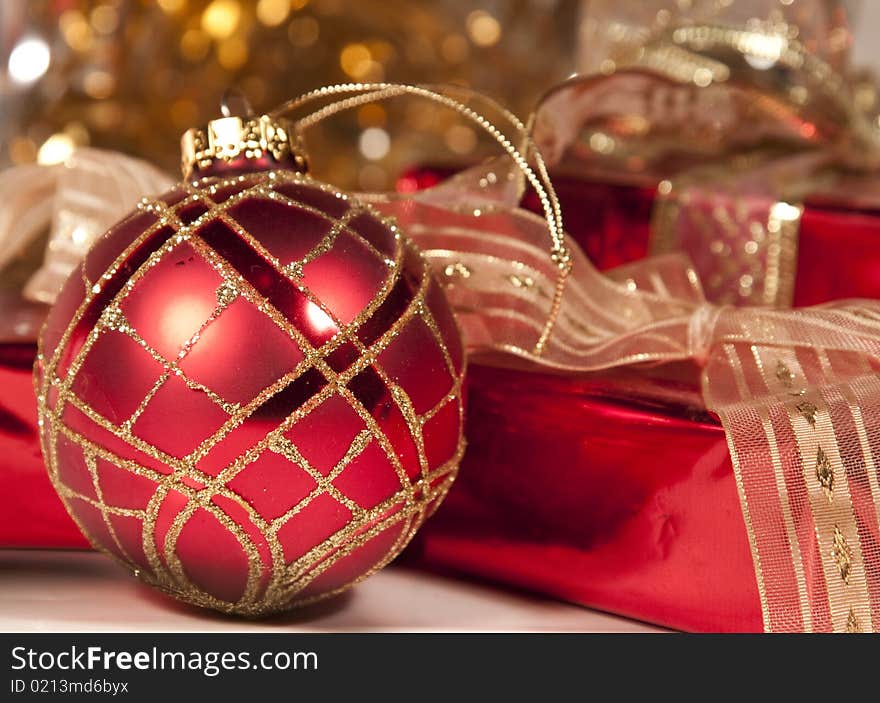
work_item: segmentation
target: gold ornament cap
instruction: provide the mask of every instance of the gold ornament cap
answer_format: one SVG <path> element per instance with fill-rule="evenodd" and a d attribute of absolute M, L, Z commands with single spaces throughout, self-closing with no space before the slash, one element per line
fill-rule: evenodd
<path fill-rule="evenodd" d="M 307 171 L 307 160 L 289 121 L 282 118 L 268 115 L 256 115 L 236 116 L 230 115 L 226 96 L 222 104 L 223 117 L 210 121 L 206 127 L 187 129 L 181 140 L 182 170 L 184 178 L 220 175 L 232 175 L 258 170 L 281 169 L 303 172 Z"/>

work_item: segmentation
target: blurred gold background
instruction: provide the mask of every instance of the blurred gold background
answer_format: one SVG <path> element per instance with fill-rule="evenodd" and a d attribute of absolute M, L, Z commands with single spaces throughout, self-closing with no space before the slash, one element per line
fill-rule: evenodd
<path fill-rule="evenodd" d="M 219 98 L 229 86 L 242 88 L 257 111 L 266 111 L 295 95 L 326 84 L 351 81 L 450 82 L 476 87 L 525 116 L 546 88 L 572 72 L 579 3 L 575 0 L 499 0 L 475 3 L 452 0 L 397 0 L 349 2 L 338 0 L 118 0 L 4 0 L 0 5 L 0 164 L 61 161 L 77 144 L 117 149 L 148 159 L 173 173 L 178 170 L 180 133 L 218 115 Z M 485 148 L 478 133 L 430 103 L 399 100 L 365 107 L 311 130 L 308 143 L 316 174 L 347 188 L 371 190 L 389 187 L 401 170 L 414 163 L 474 160 Z"/>

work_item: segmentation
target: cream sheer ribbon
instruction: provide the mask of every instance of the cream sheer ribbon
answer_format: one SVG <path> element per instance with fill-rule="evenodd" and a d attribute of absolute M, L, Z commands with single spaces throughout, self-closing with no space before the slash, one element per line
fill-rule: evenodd
<path fill-rule="evenodd" d="M 52 303 L 65 280 L 95 240 L 126 213 L 143 195 L 157 193 L 167 189 L 173 180 L 146 162 L 117 153 L 85 148 L 78 150 L 63 163 L 46 166 L 33 164 L 16 167 L 0 172 L 0 192 L 4 195 L 0 210 L 0 270 L 49 227 L 50 234 L 42 265 L 26 283 L 23 293 L 25 300 L 38 303 Z M 0 295 L 0 341 L 15 341 L 35 339 L 44 311 L 36 306 L 21 305 L 18 300 Z"/>
<path fill-rule="evenodd" d="M 328 87 L 292 101 L 277 112 L 293 110 L 319 99 L 332 101 L 298 120 L 300 130 L 340 110 L 368 101 L 406 95 L 424 98 L 449 107 L 487 131 L 508 156 L 463 173 L 434 188 L 408 197 L 386 194 L 363 196 L 394 217 L 417 244 L 445 283 L 469 350 L 510 353 L 537 367 L 577 373 L 637 363 L 693 359 L 703 366 L 703 392 L 707 407 L 719 414 L 727 435 L 753 558 L 765 627 L 769 631 L 864 631 L 880 629 L 880 484 L 880 378 L 880 304 L 872 301 L 844 301 L 820 307 L 790 311 L 712 306 L 704 301 L 697 276 L 684 260 L 672 255 L 642 262 L 608 276 L 599 273 L 562 231 L 559 207 L 542 160 L 523 124 L 485 98 L 458 88 L 440 90 L 388 84 Z M 545 210 L 545 220 L 516 207 L 524 179 L 537 191 Z M 498 113 L 512 128 L 512 138 L 462 100 L 481 102 L 481 110 Z M 51 192 L 13 199 L 13 203 L 42 202 Z M 9 227 L 0 231 L 0 248 L 11 239 Z M 22 216 L 8 209 L 7 224 Z M 5 176 L 14 185 L 15 168 Z"/>

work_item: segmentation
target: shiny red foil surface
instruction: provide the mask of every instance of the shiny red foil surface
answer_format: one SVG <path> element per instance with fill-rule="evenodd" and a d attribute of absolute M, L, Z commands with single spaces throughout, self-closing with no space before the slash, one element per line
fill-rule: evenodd
<path fill-rule="evenodd" d="M 41 457 L 38 434 L 36 402 L 33 390 L 32 369 L 37 346 L 28 344 L 0 344 L 0 547 L 41 547 L 86 548 L 88 543 L 71 520 L 51 485 Z"/>
<path fill-rule="evenodd" d="M 472 364 L 469 370 L 468 448 L 457 482 L 444 504 L 409 551 L 420 564 L 480 577 L 673 628 L 696 631 L 761 631 L 762 620 L 752 561 L 724 433 L 716 421 L 669 401 L 636 404 L 622 399 L 630 380 L 608 382 L 598 378 L 568 379 L 544 374 Z"/>

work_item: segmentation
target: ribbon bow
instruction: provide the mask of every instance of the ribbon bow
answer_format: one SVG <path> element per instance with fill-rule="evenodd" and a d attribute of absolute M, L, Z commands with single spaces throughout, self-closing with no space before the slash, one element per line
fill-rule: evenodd
<path fill-rule="evenodd" d="M 420 247 L 446 285 L 470 353 L 510 354 L 543 369 L 574 373 L 638 363 L 694 359 L 703 365 L 703 394 L 707 407 L 718 414 L 726 430 L 751 547 L 766 630 L 780 631 L 825 630 L 856 631 L 880 629 L 880 476 L 880 378 L 880 304 L 869 301 L 846 301 L 816 308 L 789 311 L 715 306 L 705 301 L 696 273 L 681 256 L 660 257 L 601 275 L 562 231 L 560 209 L 539 153 L 523 124 L 490 101 L 469 92 L 511 125 L 515 136 L 509 136 L 474 109 L 438 90 L 389 84 L 332 86 L 290 102 L 283 110 L 296 109 L 315 99 L 333 98 L 328 106 L 314 110 L 297 122 L 301 130 L 335 112 L 367 101 L 405 95 L 421 97 L 452 108 L 486 130 L 506 152 L 506 157 L 460 174 L 432 189 L 408 197 L 391 194 L 367 196 L 398 223 Z M 81 256 L 87 244 L 69 234 L 69 223 L 96 222 L 94 207 L 108 219 L 124 214 L 129 193 L 161 189 L 168 181 L 146 164 L 105 152 L 79 152 L 49 184 L 19 167 L 0 176 L 12 199 L 6 207 L 0 242 L 8 249 L 15 222 L 36 207 L 43 212 L 55 205 L 54 229 L 47 252 L 48 270 L 57 270 L 57 240 L 75 243 Z M 517 207 L 524 179 L 536 190 L 545 210 L 545 220 Z M 95 163 L 111 170 L 118 192 L 86 185 Z"/>
<path fill-rule="evenodd" d="M 654 0 L 633 4 L 593 1 L 584 20 L 582 66 L 591 71 L 552 88 L 537 111 L 535 139 L 554 168 L 614 182 L 622 177 L 657 185 L 652 214 L 650 248 L 653 253 L 684 251 L 689 255 L 712 302 L 788 307 L 793 299 L 799 227 L 805 197 L 836 190 L 852 200 L 852 175 L 875 171 L 880 165 L 880 129 L 877 122 L 878 96 L 875 82 L 850 68 L 847 60 L 851 37 L 847 29 L 845 7 L 829 0 L 804 0 L 783 4 L 750 0 L 723 3 L 697 0 L 686 5 Z"/>

